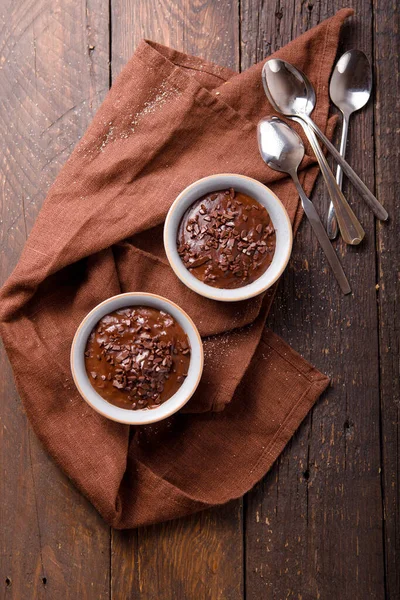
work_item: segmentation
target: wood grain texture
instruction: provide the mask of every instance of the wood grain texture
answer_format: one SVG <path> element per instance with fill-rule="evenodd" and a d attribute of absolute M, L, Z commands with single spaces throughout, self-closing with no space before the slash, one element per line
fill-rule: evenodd
<path fill-rule="evenodd" d="M 2 283 L 16 263 L 49 186 L 89 123 L 108 86 L 108 6 L 106 2 L 91 0 L 78 2 L 41 0 L 25 0 L 18 2 L 1 0 L 0 101 L 1 236 L 0 275 Z M 31 430 L 16 392 L 7 358 L 2 347 L 0 359 L 1 380 L 1 457 L 2 475 L 0 483 L 1 515 L 0 597 L 27 600 L 46 598 L 109 598 L 109 529 L 91 506 L 63 475 L 44 451 Z"/>
<path fill-rule="evenodd" d="M 233 69 L 239 69 L 239 52 L 238 23 L 239 9 L 238 0 L 148 0 L 144 2 L 137 0 L 111 0 L 112 6 L 112 73 L 114 78 L 132 54 L 141 39 L 150 39 L 176 49 L 196 55 Z"/>
<path fill-rule="evenodd" d="M 163 524 L 139 529 L 135 531 L 112 531 L 112 565 L 111 598 L 117 600 L 124 598 L 145 598 L 149 600 L 196 600 L 237 600 L 243 598 L 242 507 L 240 502 L 232 502 L 226 506 L 206 511 L 194 516 Z"/>
<path fill-rule="evenodd" d="M 241 57 L 241 69 L 243 70 L 263 58 L 268 56 L 323 20 L 326 9 L 326 2 L 317 2 L 293 1 L 284 3 L 279 0 L 275 1 L 269 0 L 243 0 L 240 5 L 241 24 L 240 39 L 242 52 Z"/>
<path fill-rule="evenodd" d="M 374 6 L 375 96 L 375 155 L 376 193 L 381 202 L 385 204 L 390 216 L 390 222 L 377 225 L 377 270 L 379 314 L 381 419 L 382 472 L 384 523 L 386 591 L 388 599 L 400 599 L 400 410 L 399 367 L 399 333 L 400 329 L 399 314 L 400 273 L 399 238 L 400 186 L 398 173 L 400 162 L 400 15 L 398 2 L 375 2 Z"/>
<path fill-rule="evenodd" d="M 151 600 L 197 600 L 208 599 L 237 600 L 243 598 L 243 546 L 241 502 L 234 502 L 226 506 L 174 522 L 141 529 L 132 533 L 114 531 L 112 535 L 112 578 L 111 595 L 113 599 L 142 597 Z M 147 38 L 205 58 L 232 68 L 238 68 L 239 62 L 238 33 L 238 5 L 236 1 L 216 2 L 201 0 L 168 1 L 112 0 L 112 75 L 116 76 L 142 38 Z"/>
<path fill-rule="evenodd" d="M 345 193 L 367 232 L 367 238 L 360 248 L 348 248 L 339 241 L 336 246 L 353 289 L 352 297 L 343 297 L 337 287 L 308 224 L 304 221 L 298 234 L 291 263 L 282 280 L 270 319 L 271 327 L 322 371 L 332 376 L 332 386 L 312 411 L 270 473 L 248 496 L 246 507 L 246 598 L 339 598 L 343 600 L 384 597 L 384 588 L 380 470 L 379 391 L 377 318 L 375 279 L 376 260 L 374 239 L 375 227 L 373 216 L 346 181 Z M 242 67 L 266 55 L 343 6 L 341 2 L 278 3 L 246 1 L 242 2 Z M 372 190 L 374 185 L 373 107 L 371 103 L 367 109 L 355 116 L 351 124 L 348 158 Z M 363 48 L 371 58 L 372 49 L 371 25 L 372 17 L 371 7 L 363 2 L 352 2 L 358 16 L 345 28 L 341 51 L 354 47 Z M 320 180 L 312 197 L 321 215 L 326 215 L 328 201 L 323 184 Z M 259 32 L 257 49 L 252 44 L 255 30 Z"/>

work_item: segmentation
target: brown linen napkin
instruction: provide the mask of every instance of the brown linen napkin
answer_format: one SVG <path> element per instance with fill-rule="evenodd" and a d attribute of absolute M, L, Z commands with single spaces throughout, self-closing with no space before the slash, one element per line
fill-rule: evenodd
<path fill-rule="evenodd" d="M 47 450 L 111 525 L 121 529 L 170 519 L 236 498 L 252 487 L 268 470 L 329 381 L 264 326 L 273 293 L 246 302 L 227 304 L 206 300 L 182 286 L 171 270 L 162 251 L 162 224 L 169 206 L 184 187 L 202 176 L 220 172 L 239 172 L 268 183 L 285 204 L 296 230 L 302 216 L 293 185 L 265 166 L 257 150 L 256 122 L 271 111 L 261 86 L 261 63 L 240 74 L 144 40 L 121 73 L 87 131 L 51 189 L 16 268 L 0 293 L 1 333 L 14 370 L 17 386 L 33 427 Z M 199 390 L 182 413 L 153 426 L 132 428 L 106 420 L 87 406 L 74 388 L 69 367 L 70 344 L 79 322 L 97 303 L 116 293 L 141 290 L 161 294 L 181 305 L 197 323 L 205 344 L 205 370 Z M 336 52 L 341 23 L 354 11 L 345 9 L 276 53 L 304 70 L 316 87 L 318 101 L 314 116 L 321 129 L 328 129 L 328 80 Z M 310 193 L 317 171 L 308 157 L 302 177 L 306 192 Z"/>

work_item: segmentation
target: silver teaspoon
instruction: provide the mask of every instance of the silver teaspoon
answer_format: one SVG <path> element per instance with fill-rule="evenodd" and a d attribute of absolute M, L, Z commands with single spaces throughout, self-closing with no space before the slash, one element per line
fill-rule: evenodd
<path fill-rule="evenodd" d="M 301 119 L 309 125 L 322 141 L 337 162 L 341 165 L 344 172 L 360 193 L 365 201 L 377 217 L 381 220 L 385 220 L 389 217 L 387 212 L 363 182 L 310 117 L 315 105 L 311 92 L 312 86 L 305 74 L 286 61 L 278 59 L 271 59 L 264 64 L 263 71 L 263 83 L 269 99 L 277 111 L 290 118 L 297 117 Z"/>
<path fill-rule="evenodd" d="M 315 134 L 308 124 L 298 117 L 290 117 L 295 121 L 299 122 L 308 138 L 315 155 L 317 159 L 331 199 L 336 211 L 338 225 L 344 241 L 348 244 L 355 245 L 359 244 L 362 240 L 365 234 L 363 229 L 344 196 L 336 181 L 319 144 Z M 274 105 L 274 100 L 270 95 L 264 72 L 263 73 L 263 83 L 266 94 L 270 101 Z M 315 94 L 313 88 L 310 91 L 310 101 L 315 106 Z"/>
<path fill-rule="evenodd" d="M 345 157 L 349 120 L 352 113 L 363 108 L 370 98 L 372 89 L 372 72 L 371 65 L 366 55 L 361 50 L 350 50 L 342 55 L 336 64 L 330 80 L 330 97 L 332 101 L 342 113 L 342 129 L 340 147 L 339 151 L 342 157 Z M 331 201 L 329 208 L 327 223 L 327 232 L 330 239 L 334 239 L 337 235 L 338 229 L 334 207 Z M 339 164 L 336 171 L 336 180 L 340 188 L 342 188 L 343 171 Z"/>
<path fill-rule="evenodd" d="M 285 123 L 276 117 L 262 119 L 258 124 L 257 130 L 259 150 L 263 159 L 269 167 L 275 170 L 289 174 L 292 178 L 299 194 L 304 211 L 323 250 L 343 293 L 347 294 L 352 292 L 345 274 L 313 204 L 306 195 L 298 179 L 297 171 L 305 153 L 303 142 L 296 132 Z"/>

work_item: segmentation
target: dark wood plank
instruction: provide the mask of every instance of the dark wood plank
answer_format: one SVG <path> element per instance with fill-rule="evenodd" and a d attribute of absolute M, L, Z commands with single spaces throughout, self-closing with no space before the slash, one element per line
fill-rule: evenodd
<path fill-rule="evenodd" d="M 390 216 L 389 223 L 377 226 L 378 294 L 380 321 L 379 337 L 380 341 L 381 440 L 383 460 L 382 475 L 384 514 L 386 591 L 389 599 L 400 599 L 400 441 L 399 336 L 400 291 L 398 274 L 400 261 L 398 240 L 399 235 L 400 189 L 398 170 L 400 162 L 400 113 L 396 104 L 400 95 L 400 69 L 399 6 L 397 2 L 380 2 L 374 1 L 374 39 L 376 94 L 375 117 L 375 156 L 376 190 L 378 197 L 386 206 Z"/>
<path fill-rule="evenodd" d="M 143 598 L 153 600 L 236 600 L 243 598 L 242 510 L 241 502 L 233 502 L 223 507 L 205 511 L 197 515 L 162 524 L 130 531 L 112 531 L 112 560 L 111 599 L 116 600 L 123 598 Z"/>
<path fill-rule="evenodd" d="M 142 528 L 135 532 L 112 532 L 112 580 L 111 591 L 113 599 L 141 597 L 151 600 L 192 600 L 211 599 L 236 600 L 242 597 L 243 564 L 241 502 L 234 502 L 226 506 L 187 518 L 153 527 Z M 236 69 L 239 61 L 238 40 L 238 5 L 236 0 L 222 2 L 183 0 L 179 2 L 126 0 L 112 0 L 112 71 L 113 77 L 120 71 L 141 38 L 147 38 L 205 58 Z"/>
<path fill-rule="evenodd" d="M 54 2 L 50 0 L 21 1 L 1 0 L 0 114 L 1 160 L 1 234 L 0 275 L 2 283 L 14 267 L 49 186 L 90 121 L 108 86 L 108 0 L 89 0 Z M 1 380 L 1 453 L 2 475 L 0 482 L 1 516 L 0 597 L 26 600 L 45 598 L 109 598 L 109 529 L 91 506 L 76 490 L 45 453 L 31 430 L 16 392 L 7 358 L 2 347 L 0 359 Z"/>
<path fill-rule="evenodd" d="M 272 328 L 321 370 L 332 376 L 332 386 L 305 421 L 270 473 L 246 498 L 246 591 L 248 600 L 259 598 L 339 598 L 343 600 L 384 597 L 381 490 L 380 483 L 379 384 L 374 232 L 375 226 L 372 215 L 346 181 L 345 192 L 366 230 L 367 238 L 359 249 L 337 245 L 346 272 L 352 284 L 353 296 L 342 297 L 307 223 L 303 222 L 297 238 L 291 263 L 283 278 L 269 321 Z M 285 4 L 244 0 L 242 4 L 242 66 L 246 66 L 268 54 L 343 6 L 343 2 L 289 2 Z M 373 190 L 374 182 L 373 108 L 371 103 L 368 108 L 353 118 L 350 131 L 349 160 Z M 358 15 L 346 29 L 341 50 L 358 47 L 372 55 L 371 6 L 361 1 L 352 2 Z M 327 198 L 323 184 L 320 180 L 313 195 L 317 208 L 326 216 Z"/>
<path fill-rule="evenodd" d="M 172 3 L 168 0 L 148 0 L 144 2 L 137 0 L 111 0 L 112 12 L 112 70 L 113 78 L 117 75 L 133 53 L 141 39 L 150 39 L 179 50 L 197 55 L 236 70 L 239 66 L 238 33 L 238 0 L 226 0 L 226 2 L 217 2 L 210 0 L 176 0 Z"/>

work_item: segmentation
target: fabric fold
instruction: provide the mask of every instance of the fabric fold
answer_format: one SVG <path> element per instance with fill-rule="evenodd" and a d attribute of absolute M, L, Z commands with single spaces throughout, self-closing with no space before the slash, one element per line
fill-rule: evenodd
<path fill-rule="evenodd" d="M 201 298 L 179 282 L 167 263 L 162 244 L 162 225 L 170 205 L 183 188 L 203 176 L 223 172 L 234 172 L 253 177 L 270 186 L 284 203 L 296 232 L 302 213 L 294 186 L 282 175 L 268 169 L 259 155 L 255 131 L 260 118 L 274 113 L 263 92 L 260 75 L 264 60 L 241 74 L 144 40 L 115 82 L 88 129 L 52 186 L 15 270 L 0 292 L 0 331 L 14 371 L 16 383 L 32 426 L 47 450 L 110 524 L 122 529 L 178 517 L 241 496 L 265 474 L 329 381 L 272 333 L 263 329 L 275 290 L 246 302 L 227 304 Z M 75 330 L 86 313 L 105 298 L 125 291 L 147 291 L 161 294 L 181 305 L 195 321 L 204 340 L 205 366 L 200 388 L 182 412 L 157 425 L 133 429 L 104 419 L 85 404 L 74 387 L 69 367 L 69 351 Z M 354 11 L 346 8 L 275 53 L 303 69 L 316 87 L 315 122 L 330 135 L 334 124 L 329 118 L 328 83 L 342 23 Z M 300 177 L 308 195 L 318 174 L 313 157 L 305 156 Z"/>

